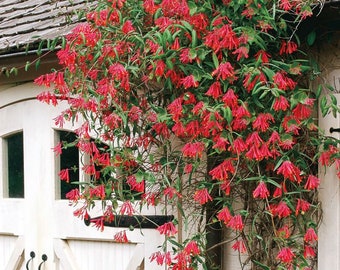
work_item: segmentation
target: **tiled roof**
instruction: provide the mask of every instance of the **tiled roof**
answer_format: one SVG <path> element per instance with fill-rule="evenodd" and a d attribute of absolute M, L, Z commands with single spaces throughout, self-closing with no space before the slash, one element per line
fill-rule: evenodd
<path fill-rule="evenodd" d="M 23 50 L 28 45 L 32 45 L 37 43 L 43 39 L 53 39 L 59 36 L 64 35 L 70 31 L 79 20 L 78 16 L 74 12 L 86 9 L 89 5 L 89 1 L 83 0 L 0 0 L 0 54 L 6 54 L 12 52 Z"/>

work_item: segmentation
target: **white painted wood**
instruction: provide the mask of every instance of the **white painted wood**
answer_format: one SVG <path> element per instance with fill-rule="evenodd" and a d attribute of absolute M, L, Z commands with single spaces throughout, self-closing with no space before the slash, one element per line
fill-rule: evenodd
<path fill-rule="evenodd" d="M 320 168 L 320 180 L 321 178 L 319 196 L 321 202 L 322 212 L 322 220 L 318 232 L 318 236 L 319 240 L 318 245 L 318 270 L 329 269 L 340 269 L 340 191 L 340 183 L 336 174 L 336 170 L 334 166 L 330 168 Z M 329 130 L 331 127 L 340 128 L 340 115 L 336 118 L 331 114 L 319 119 L 319 126 L 326 131 L 326 135 L 335 137 L 339 139 L 339 133 L 334 133 L 330 134 Z M 338 104 L 340 104 L 340 94 L 336 94 Z M 340 74 L 340 69 L 338 73 Z"/>
<path fill-rule="evenodd" d="M 81 269 L 87 269 L 106 270 L 110 269 L 115 270 L 122 270 L 126 268 L 136 248 L 136 245 L 132 243 L 115 243 L 107 241 L 87 241 L 74 239 L 67 240 L 69 246 L 73 253 L 77 263 Z M 135 268 L 129 268 L 132 270 Z"/>
<path fill-rule="evenodd" d="M 80 270 L 81 268 L 77 265 L 76 260 L 69 246 L 66 242 L 66 241 L 59 239 L 54 239 L 54 249 L 56 257 L 59 261 L 60 262 L 60 266 L 64 269 L 73 270 Z"/>
<path fill-rule="evenodd" d="M 125 269 L 126 270 L 134 270 L 139 268 L 143 262 L 144 258 L 144 244 L 137 244 L 135 248 L 134 252 L 130 258 L 130 261 Z"/>
<path fill-rule="evenodd" d="M 24 238 L 25 237 L 22 236 L 18 237 L 9 237 L 12 238 L 9 242 L 7 247 L 3 248 L 8 251 L 12 251 L 12 252 L 8 261 L 6 267 L 0 269 L 11 270 L 16 270 L 21 268 L 19 267 L 22 267 L 24 260 Z M 14 242 L 15 244 L 13 248 L 10 248 L 13 246 L 11 242 Z M 1 241 L 3 241 L 4 236 L 0 237 Z M 6 255 L 4 255 L 3 260 L 4 258 L 6 263 Z"/>

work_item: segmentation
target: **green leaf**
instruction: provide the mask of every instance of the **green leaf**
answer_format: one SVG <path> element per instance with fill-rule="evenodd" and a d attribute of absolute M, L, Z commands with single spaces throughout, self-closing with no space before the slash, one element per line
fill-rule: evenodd
<path fill-rule="evenodd" d="M 28 61 L 27 61 L 25 65 L 24 71 L 25 70 L 27 72 L 29 68 L 31 63 Z"/>
<path fill-rule="evenodd" d="M 14 67 L 11 68 L 9 73 L 12 74 L 14 74 L 16 77 L 18 74 L 18 69 Z"/>
<path fill-rule="evenodd" d="M 320 101 L 320 109 L 323 117 L 325 117 L 327 115 L 329 108 L 329 106 L 327 104 L 327 97 L 325 96 L 323 96 Z"/>
<path fill-rule="evenodd" d="M 40 58 L 36 61 L 35 66 L 36 70 L 39 68 L 41 60 L 40 59 Z"/>
<path fill-rule="evenodd" d="M 144 173 L 141 171 L 139 169 L 135 175 L 137 184 L 138 183 L 139 183 L 143 181 L 144 179 Z"/>
<path fill-rule="evenodd" d="M 319 99 L 322 92 L 322 85 L 320 84 L 317 89 L 316 94 L 316 98 Z"/>
<path fill-rule="evenodd" d="M 181 23 L 184 27 L 185 25 L 185 28 L 191 31 L 193 30 L 193 26 L 189 23 L 186 21 L 182 20 Z"/>
<path fill-rule="evenodd" d="M 215 53 L 212 53 L 212 58 L 215 68 L 218 68 L 219 64 L 218 58 L 217 57 Z"/>
<path fill-rule="evenodd" d="M 229 107 L 225 107 L 221 109 L 223 109 L 223 115 L 225 119 L 226 119 L 229 124 L 231 123 L 233 118 L 232 116 L 232 112 L 230 108 Z"/>
<path fill-rule="evenodd" d="M 316 39 L 316 31 L 314 30 L 310 32 L 307 36 L 307 44 L 310 46 L 312 46 L 314 43 Z"/>
<path fill-rule="evenodd" d="M 280 184 L 273 180 L 269 178 L 266 178 L 265 182 L 269 183 L 275 186 L 280 188 L 282 186 Z"/>
<path fill-rule="evenodd" d="M 253 262 L 260 267 L 261 267 L 261 269 L 267 270 L 271 270 L 269 269 L 271 268 L 259 262 L 254 260 Z"/>
<path fill-rule="evenodd" d="M 192 43 L 191 43 L 193 48 L 195 48 L 197 45 L 197 34 L 195 30 L 192 30 L 191 34 L 192 38 Z"/>

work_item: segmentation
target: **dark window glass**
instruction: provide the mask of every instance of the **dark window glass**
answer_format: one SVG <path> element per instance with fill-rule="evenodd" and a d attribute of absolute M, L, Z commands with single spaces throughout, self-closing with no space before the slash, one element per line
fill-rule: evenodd
<path fill-rule="evenodd" d="M 24 198 L 24 160 L 23 137 L 23 132 L 19 132 L 6 138 L 7 144 L 7 158 L 8 166 L 7 170 L 8 174 L 8 198 Z"/>
<path fill-rule="evenodd" d="M 77 147 L 71 144 L 75 141 L 76 137 L 74 133 L 63 131 L 59 132 L 60 141 L 65 142 L 69 144 L 65 150 L 64 148 L 60 157 L 60 169 L 69 169 L 70 184 L 65 181 L 60 181 L 60 199 L 66 199 L 66 194 L 73 189 L 79 187 L 70 182 L 79 182 L 79 152 Z"/>

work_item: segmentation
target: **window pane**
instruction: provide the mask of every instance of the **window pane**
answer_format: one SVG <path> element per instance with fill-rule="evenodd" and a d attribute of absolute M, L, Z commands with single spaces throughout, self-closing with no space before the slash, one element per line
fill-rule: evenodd
<path fill-rule="evenodd" d="M 7 158 L 8 164 L 7 168 L 8 176 L 8 194 L 9 198 L 24 198 L 24 161 L 23 138 L 23 133 L 21 132 L 10 136 L 6 138 L 7 144 Z"/>
<path fill-rule="evenodd" d="M 78 148 L 74 146 L 70 146 L 65 149 L 64 148 L 60 157 L 60 169 L 69 169 L 69 172 L 70 184 L 65 181 L 59 181 L 60 183 L 60 198 L 62 199 L 66 199 L 66 194 L 73 189 L 78 187 L 78 186 L 71 184 L 71 182 L 78 182 L 79 180 L 79 153 Z M 74 133 L 64 131 L 60 131 L 59 135 L 60 137 L 60 141 L 64 142 L 71 143 L 75 140 L 76 137 Z"/>

